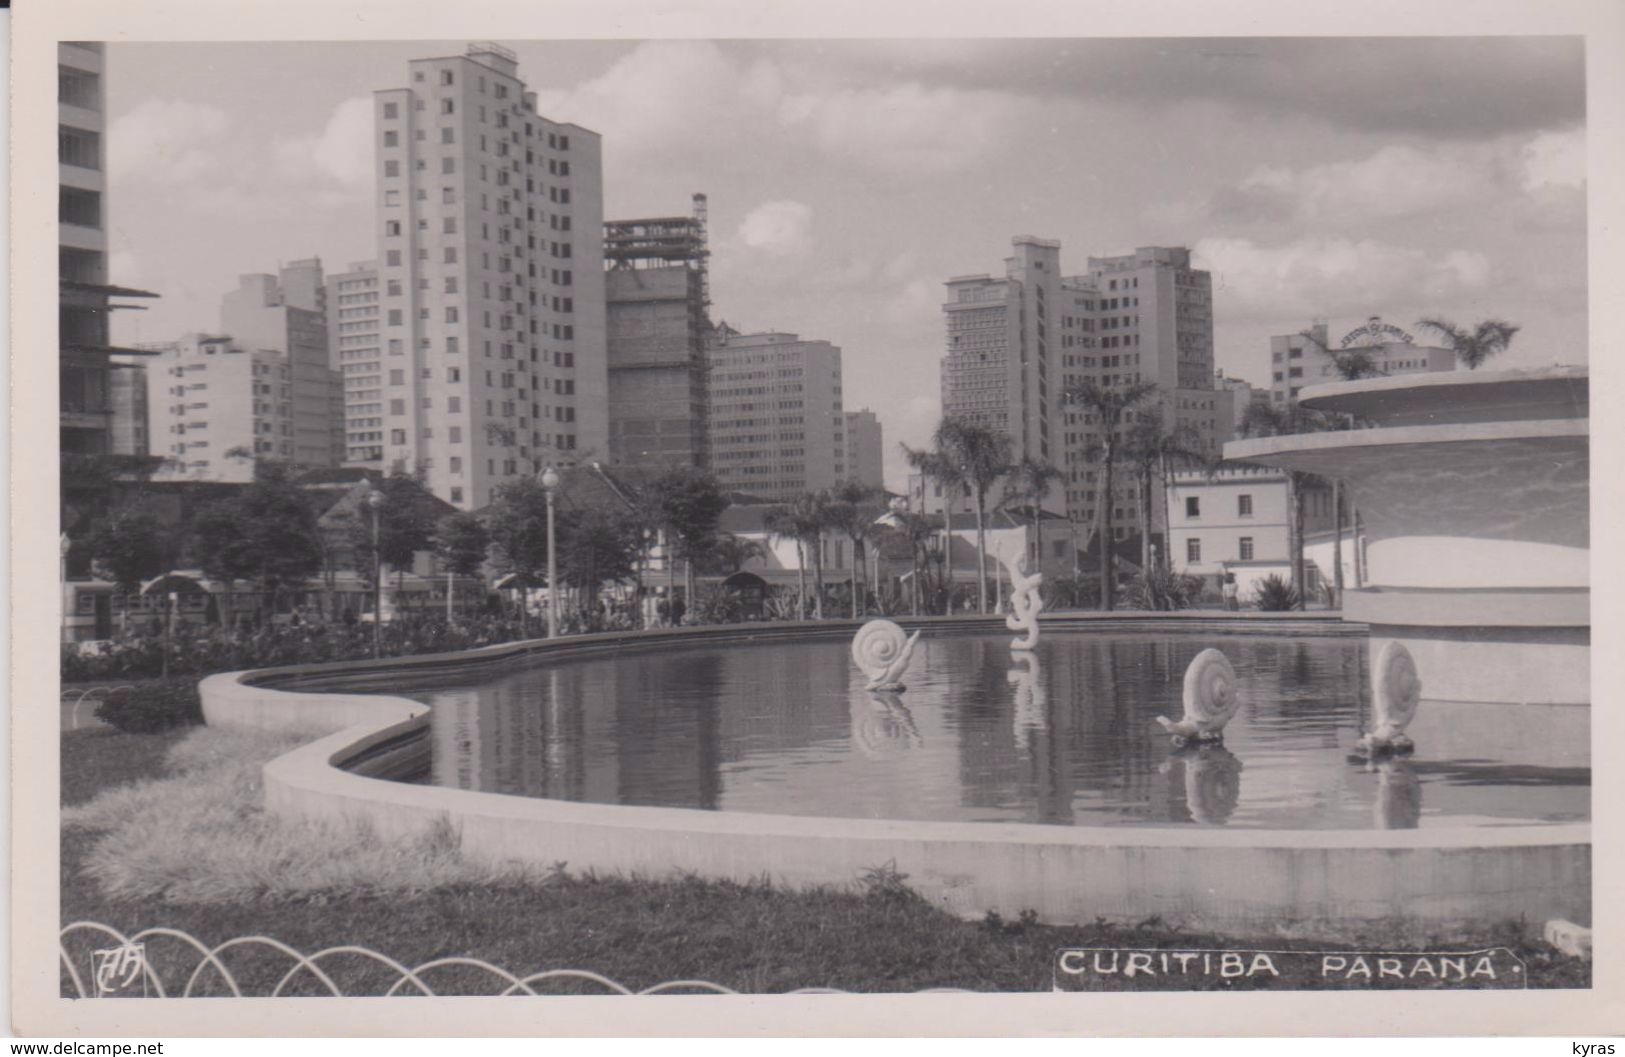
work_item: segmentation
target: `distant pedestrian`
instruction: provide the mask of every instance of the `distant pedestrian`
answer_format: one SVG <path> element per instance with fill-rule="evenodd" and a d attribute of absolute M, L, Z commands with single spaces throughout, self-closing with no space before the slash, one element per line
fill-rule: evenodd
<path fill-rule="evenodd" d="M 1238 585 L 1234 573 L 1225 573 L 1222 588 L 1222 595 L 1224 603 L 1224 608 L 1228 611 L 1239 611 Z"/>

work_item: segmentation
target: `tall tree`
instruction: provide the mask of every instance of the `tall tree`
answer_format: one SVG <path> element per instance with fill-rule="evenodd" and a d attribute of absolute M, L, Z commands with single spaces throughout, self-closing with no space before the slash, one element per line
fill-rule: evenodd
<path fill-rule="evenodd" d="M 1084 411 L 1087 423 L 1098 427 L 1094 451 L 1103 467 L 1103 489 L 1100 494 L 1101 530 L 1099 537 L 1101 548 L 1100 566 L 1102 579 L 1100 592 L 1102 610 L 1114 609 L 1115 581 L 1115 562 L 1113 532 L 1114 470 L 1116 460 L 1125 441 L 1123 426 L 1132 424 L 1139 412 L 1158 390 L 1154 383 L 1140 382 L 1114 386 L 1101 386 L 1086 379 L 1063 390 L 1063 401 Z M 1087 416 L 1093 415 L 1094 423 L 1089 423 Z"/>
<path fill-rule="evenodd" d="M 377 508 L 378 528 L 378 559 L 395 572 L 398 585 L 412 566 L 417 553 L 434 549 L 439 515 L 443 508 L 415 477 L 398 471 L 383 479 L 376 487 L 383 495 Z M 358 564 L 358 571 L 370 570 L 373 562 L 372 509 L 368 505 L 358 510 L 348 525 L 351 549 Z"/>
<path fill-rule="evenodd" d="M 877 498 L 880 494 L 879 490 L 855 480 L 847 480 L 831 491 L 827 512 L 828 526 L 844 534 L 851 544 L 851 617 L 855 619 L 865 611 L 861 587 L 863 583 L 861 572 L 866 564 L 864 545 L 868 530 L 883 508 Z"/>
<path fill-rule="evenodd" d="M 536 478 L 527 476 L 513 479 L 500 486 L 487 513 L 486 526 L 498 566 L 512 575 L 521 592 L 520 618 L 522 631 L 528 634 L 529 589 L 546 581 L 545 573 L 548 555 L 546 490 Z"/>
<path fill-rule="evenodd" d="M 1320 413 L 1311 411 L 1295 403 L 1281 407 L 1265 404 L 1251 404 L 1246 411 L 1239 429 L 1242 437 L 1264 437 L 1328 431 L 1339 427 L 1339 423 Z M 1304 554 L 1304 492 L 1322 479 L 1315 475 L 1287 469 L 1289 547 L 1292 584 L 1298 595 L 1297 608 L 1303 608 L 1307 591 Z"/>
<path fill-rule="evenodd" d="M 1470 328 L 1461 327 L 1440 318 L 1425 318 L 1417 321 L 1417 328 L 1431 330 L 1448 340 L 1458 360 L 1470 370 L 1474 370 L 1489 358 L 1507 350 L 1521 327 L 1498 319 L 1483 320 Z"/>
<path fill-rule="evenodd" d="M 1053 483 L 1062 477 L 1062 470 L 1043 460 L 1024 456 L 1013 465 L 1006 483 L 1005 503 L 1019 502 L 1028 511 L 1033 534 L 1034 570 L 1041 569 L 1043 560 L 1042 505 Z"/>
<path fill-rule="evenodd" d="M 1148 575 L 1152 565 L 1150 536 L 1153 523 L 1153 496 L 1160 482 L 1163 499 L 1164 528 L 1170 524 L 1167 508 L 1167 481 L 1171 472 L 1178 469 L 1206 465 L 1207 455 L 1201 448 L 1201 438 L 1194 428 L 1181 423 L 1171 431 L 1165 430 L 1159 414 L 1152 415 L 1132 424 L 1124 439 L 1123 456 L 1132 468 L 1137 482 L 1143 529 L 1141 535 L 1141 563 Z M 1171 568 L 1170 543 L 1166 530 L 1160 564 L 1165 568 Z"/>
<path fill-rule="evenodd" d="M 234 497 L 210 504 L 192 521 L 192 550 L 207 577 L 230 584 L 240 580 L 250 581 L 275 612 L 283 591 L 298 586 L 320 571 L 323 553 L 316 513 L 308 496 L 292 482 L 287 468 L 277 463 L 263 462 L 255 466 L 256 479 Z"/>
<path fill-rule="evenodd" d="M 618 511 L 588 507 L 566 511 L 558 526 L 558 568 L 560 580 L 581 594 L 589 609 L 596 610 L 601 588 L 606 584 L 620 584 L 634 578 L 642 540 L 640 528 L 629 515 Z"/>
<path fill-rule="evenodd" d="M 82 545 L 90 557 L 96 572 L 113 583 L 119 596 L 121 630 L 127 630 L 130 597 L 139 593 L 143 581 L 157 576 L 164 571 L 169 556 L 164 529 L 153 515 L 137 510 L 121 510 L 97 522 L 85 538 Z"/>
<path fill-rule="evenodd" d="M 1001 433 L 952 416 L 942 419 L 933 435 L 931 448 L 925 451 L 905 450 L 910 463 L 943 486 L 945 497 L 950 497 L 954 488 L 968 488 L 975 502 L 977 545 L 977 584 L 979 611 L 985 613 L 988 609 L 986 573 L 986 520 L 988 496 L 995 484 L 1012 469 L 1009 438 Z"/>
<path fill-rule="evenodd" d="M 441 519 L 435 530 L 435 551 L 448 571 L 448 612 L 454 611 L 454 576 L 471 577 L 477 575 L 487 558 L 491 540 L 485 526 L 474 514 L 459 512 Z"/>
<path fill-rule="evenodd" d="M 738 572 L 750 561 L 766 557 L 767 553 L 760 543 L 753 539 L 742 537 L 730 532 L 722 532 L 711 539 L 706 551 L 697 558 L 703 571 L 726 577 Z"/>
<path fill-rule="evenodd" d="M 685 586 L 689 597 L 693 597 L 693 560 L 706 550 L 717 529 L 722 513 L 730 503 L 713 476 L 699 469 L 687 466 L 674 466 L 665 469 L 648 483 L 649 506 L 667 536 L 668 563 L 674 563 L 680 557 L 684 563 Z"/>
<path fill-rule="evenodd" d="M 827 525 L 827 496 L 820 492 L 803 492 L 793 497 L 790 502 L 768 513 L 767 525 L 780 539 L 794 539 L 797 549 L 800 598 L 799 609 L 800 619 L 806 619 L 807 599 L 805 570 L 810 560 L 813 569 L 816 591 L 814 597 L 814 619 L 823 619 L 822 600 L 822 557 L 821 552 L 822 534 Z"/>

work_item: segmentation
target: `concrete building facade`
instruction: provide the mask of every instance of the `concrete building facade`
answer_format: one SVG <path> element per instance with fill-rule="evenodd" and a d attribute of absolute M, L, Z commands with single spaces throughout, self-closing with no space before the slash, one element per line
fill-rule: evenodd
<path fill-rule="evenodd" d="M 695 194 L 693 216 L 608 221 L 605 226 L 608 405 L 609 461 L 622 464 L 680 464 L 705 468 L 709 462 L 706 342 L 711 330 L 708 308 L 706 196 Z"/>
<path fill-rule="evenodd" d="M 238 289 L 223 296 L 219 327 L 239 347 L 258 351 L 273 350 L 286 354 L 290 388 L 290 412 L 293 417 L 293 448 L 285 458 L 301 468 L 325 468 L 339 465 L 343 458 L 343 391 L 340 376 L 330 365 L 328 320 L 325 313 L 326 297 L 320 260 L 315 258 L 289 263 L 278 275 L 254 274 L 240 276 Z"/>
<path fill-rule="evenodd" d="M 1006 433 L 1013 458 L 1036 458 L 1062 469 L 1063 479 L 1043 505 L 1087 526 L 1100 522 L 1106 508 L 1102 473 L 1095 455 L 1102 434 L 1092 412 L 1065 404 L 1065 389 L 1086 380 L 1106 389 L 1151 381 L 1161 390 L 1156 413 L 1165 430 L 1188 427 L 1202 452 L 1214 455 L 1233 432 L 1233 396 L 1214 384 L 1211 277 L 1192 265 L 1187 248 L 1143 247 L 1124 257 L 1090 257 L 1086 274 L 1063 275 L 1058 241 L 1019 236 L 1002 278 L 980 275 L 954 277 L 947 282 L 946 319 L 947 345 L 942 367 L 943 412 Z M 1140 532 L 1138 486 L 1127 473 L 1114 481 L 1113 534 L 1118 539 Z"/>
<path fill-rule="evenodd" d="M 464 55 L 411 60 L 408 87 L 376 92 L 378 236 L 382 355 L 375 361 L 378 399 L 350 403 L 350 421 L 381 420 L 382 469 L 421 472 L 432 493 L 465 510 L 489 504 L 499 486 L 545 468 L 608 455 L 608 431 L 601 146 L 597 133 L 536 114 L 536 95 L 520 80 L 514 53 L 495 44 L 473 44 Z"/>
<path fill-rule="evenodd" d="M 140 350 L 113 348 L 110 340 L 109 313 L 120 307 L 116 298 L 156 296 L 143 291 L 111 286 L 108 272 L 104 50 L 98 42 L 62 42 L 58 44 L 59 257 L 59 446 L 63 454 L 96 455 L 113 453 L 113 356 L 139 354 Z"/>
<path fill-rule="evenodd" d="M 381 413 L 383 357 L 380 281 L 376 261 L 352 263 L 347 271 L 329 275 L 326 280 L 329 363 L 340 374 L 344 444 L 342 465 L 380 470 L 383 463 L 384 420 Z"/>
<path fill-rule="evenodd" d="M 146 374 L 152 454 L 169 460 L 159 471 L 160 478 L 236 482 L 252 481 L 255 460 L 264 459 L 292 462 L 303 438 L 307 447 L 326 442 L 326 425 L 314 436 L 298 437 L 294 409 L 294 374 L 288 353 L 277 349 L 250 349 L 223 335 L 189 334 L 176 342 L 154 347 L 158 354 L 149 362 Z"/>
<path fill-rule="evenodd" d="M 150 455 L 150 432 L 147 398 L 147 364 L 120 359 L 114 361 L 110 377 L 110 406 L 112 413 L 111 422 L 110 451 L 113 455 L 144 457 Z"/>
<path fill-rule="evenodd" d="M 884 488 L 884 472 L 883 468 L 884 450 L 883 428 L 877 416 L 867 408 L 846 413 L 846 470 L 849 478 L 872 488 Z"/>
<path fill-rule="evenodd" d="M 799 493 L 829 488 L 848 477 L 841 383 L 841 350 L 827 341 L 803 339 L 792 333 L 772 332 L 744 335 L 722 323 L 708 342 L 708 403 L 711 410 L 710 469 L 724 490 L 733 490 L 771 501 L 785 501 Z"/>
<path fill-rule="evenodd" d="M 1271 336 L 1271 383 L 1269 401 L 1277 407 L 1295 403 L 1303 386 L 1341 380 L 1331 352 L 1359 348 L 1368 354 L 1377 373 L 1387 375 L 1448 371 L 1456 369 L 1456 357 L 1451 349 L 1416 344 L 1412 335 L 1376 317 L 1370 317 L 1366 322 L 1343 335 L 1335 349 L 1329 342 L 1329 328 L 1326 322 L 1315 322 L 1305 333 Z"/>

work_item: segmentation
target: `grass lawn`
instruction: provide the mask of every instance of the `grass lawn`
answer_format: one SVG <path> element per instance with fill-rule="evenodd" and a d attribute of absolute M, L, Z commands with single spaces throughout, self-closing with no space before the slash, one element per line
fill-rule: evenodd
<path fill-rule="evenodd" d="M 549 969 L 589 969 L 637 990 L 673 980 L 702 979 L 747 992 L 782 992 L 806 987 L 881 993 L 946 987 L 1009 992 L 1050 990 L 1055 948 L 1102 945 L 1177 948 L 1347 949 L 1347 944 L 1194 934 L 1149 922 L 1056 928 L 1027 921 L 963 921 L 934 908 L 882 869 L 848 887 L 792 891 L 771 885 L 582 875 L 566 869 L 467 881 L 453 869 L 437 875 L 430 888 L 359 893 L 353 884 L 286 894 L 270 878 L 257 896 L 168 900 L 109 895 L 93 872 L 106 858 L 107 833 L 67 826 L 62 839 L 62 921 L 95 920 L 129 933 L 157 925 L 181 929 L 212 945 L 243 935 L 267 935 L 306 953 L 348 944 L 367 946 L 409 966 L 451 956 L 478 957 L 521 976 Z M 63 804 L 75 805 L 127 783 L 163 778 L 183 762 L 187 734 L 131 735 L 100 729 L 67 733 L 62 740 Z M 1481 935 L 1444 937 L 1376 935 L 1355 946 L 1388 950 L 1510 946 L 1528 965 L 1531 987 L 1590 987 L 1590 964 L 1517 939 L 1512 929 L 1487 927 Z M 268 993 L 292 965 L 284 956 L 244 948 L 225 956 L 245 993 Z M 353 955 L 321 963 L 349 995 L 382 993 L 398 977 Z M 439 993 L 494 993 L 504 986 L 489 976 L 452 967 L 426 977 Z M 147 953 L 166 980 L 183 979 L 198 959 L 174 941 L 153 939 Z M 550 991 L 601 993 L 594 985 L 555 980 L 538 986 Z M 326 993 L 307 973 L 284 993 Z M 79 965 L 88 964 L 89 939 L 72 944 Z"/>

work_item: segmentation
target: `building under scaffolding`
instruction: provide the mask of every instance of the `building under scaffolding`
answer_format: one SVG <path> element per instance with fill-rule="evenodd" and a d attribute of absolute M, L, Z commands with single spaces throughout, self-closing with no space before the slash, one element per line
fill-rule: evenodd
<path fill-rule="evenodd" d="M 691 216 L 605 221 L 604 251 L 606 271 L 609 447 L 612 463 L 674 463 L 705 467 L 708 462 L 708 421 L 705 348 L 710 326 L 707 267 L 706 196 L 695 194 Z"/>

